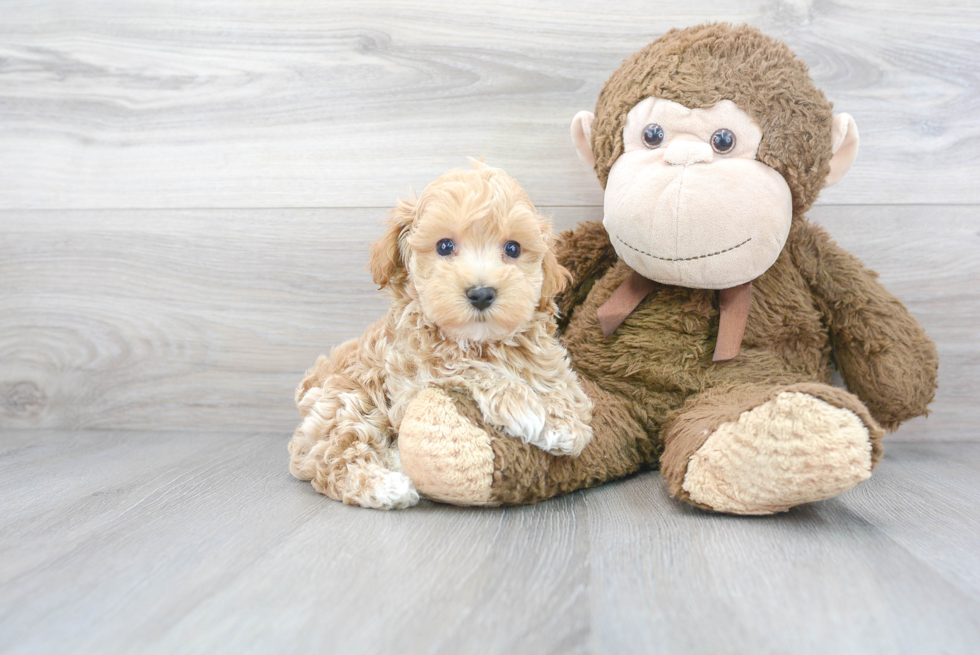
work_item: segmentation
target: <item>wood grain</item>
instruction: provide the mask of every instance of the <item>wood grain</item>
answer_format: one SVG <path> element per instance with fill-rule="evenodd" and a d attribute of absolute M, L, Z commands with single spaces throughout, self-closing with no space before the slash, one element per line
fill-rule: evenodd
<path fill-rule="evenodd" d="M 980 158 L 975 143 L 980 133 L 980 6 L 956 0 L 822 3 L 760 0 L 739 3 L 708 0 L 660 4 L 652 11 L 648 0 L 631 0 L 600 7 L 589 1 L 508 2 L 281 0 L 200 3 L 195 0 L 91 0 L 69 3 L 6 0 L 0 10 L 0 208 L 183 208 L 386 207 L 393 196 L 418 188 L 468 156 L 484 155 L 522 180 L 533 198 L 545 205 L 601 205 L 600 186 L 574 155 L 567 130 L 576 111 L 592 107 L 603 82 L 626 56 L 670 28 L 714 20 L 748 22 L 785 41 L 810 65 L 814 78 L 841 110 L 853 114 L 862 132 L 861 157 L 847 178 L 823 195 L 828 203 L 980 203 Z"/>
<path fill-rule="evenodd" d="M 39 427 L 69 429 L 180 429 L 292 431 L 297 418 L 291 395 L 306 368 L 331 346 L 357 336 L 386 310 L 385 295 L 376 291 L 365 269 L 370 242 L 380 235 L 384 210 L 79 211 L 0 211 L 0 379 L 0 427 Z M 980 295 L 974 281 L 980 278 L 980 211 L 974 207 L 942 206 L 841 207 L 823 206 L 811 215 L 880 274 L 885 285 L 904 300 L 938 343 L 941 356 L 941 388 L 931 417 L 912 421 L 891 439 L 963 440 L 976 438 L 975 398 L 980 394 L 980 353 L 974 326 L 980 323 Z M 600 208 L 544 208 L 562 229 L 600 216 Z"/>
<path fill-rule="evenodd" d="M 946 458 L 944 451 L 932 449 L 929 444 L 903 444 L 886 446 L 886 461 L 875 472 L 875 485 L 862 485 L 840 499 L 853 516 L 884 531 L 905 550 L 917 557 L 930 562 L 930 566 L 942 576 L 947 583 L 980 601 L 980 550 L 976 546 L 980 528 L 976 509 L 980 504 L 980 451 L 973 447 L 958 451 L 955 459 Z M 944 545 L 939 546 L 924 536 L 928 533 L 943 534 Z M 885 513 L 891 516 L 885 522 L 880 519 Z"/>
<path fill-rule="evenodd" d="M 426 503 L 409 510 L 386 513 L 347 507 L 318 495 L 287 474 L 284 436 L 232 433 L 63 432 L 30 430 L 0 432 L 0 651 L 9 653 L 340 652 L 466 653 L 917 652 L 970 653 L 980 637 L 980 579 L 976 578 L 980 513 L 975 481 L 980 470 L 980 444 L 894 444 L 870 481 L 839 498 L 772 518 L 741 518 L 707 514 L 669 500 L 659 476 L 649 473 L 533 506 L 504 509 L 463 509 Z"/>
<path fill-rule="evenodd" d="M 958 560 L 964 569 L 976 563 L 978 550 L 972 538 L 980 527 L 975 503 L 954 498 L 964 492 L 972 496 L 979 463 L 977 444 L 891 445 L 876 474 L 856 491 L 774 517 L 749 518 L 713 515 L 669 502 L 662 485 L 633 479 L 585 496 L 591 545 L 596 636 L 607 652 L 858 653 L 971 652 L 979 629 L 980 596 L 972 580 L 952 580 L 949 560 Z M 933 493 L 908 510 L 909 485 L 932 487 Z M 894 458 L 909 460 L 901 472 L 888 470 Z M 926 534 L 944 535 L 942 546 L 928 539 Z M 920 521 L 924 505 L 935 517 Z M 918 539 L 918 549 L 910 552 L 905 545 Z M 961 465 L 951 466 L 951 457 L 964 457 Z M 923 479 L 935 481 L 932 485 L 916 484 Z"/>

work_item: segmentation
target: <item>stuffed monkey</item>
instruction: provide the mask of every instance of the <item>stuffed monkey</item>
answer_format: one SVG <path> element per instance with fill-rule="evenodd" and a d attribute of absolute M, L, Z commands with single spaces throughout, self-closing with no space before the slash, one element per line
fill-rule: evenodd
<path fill-rule="evenodd" d="M 707 510 L 740 514 L 768 514 L 838 495 L 868 478 L 882 455 L 883 432 L 924 413 L 935 392 L 938 360 L 934 345 L 900 301 L 879 285 L 876 276 L 804 216 L 822 188 L 839 180 L 857 156 L 858 132 L 850 115 L 832 113 L 832 106 L 788 47 L 750 27 L 716 24 L 671 31 L 628 58 L 605 84 L 593 114 L 581 111 L 572 122 L 572 138 L 581 158 L 593 167 L 605 190 L 603 222 L 586 223 L 562 235 L 558 257 L 574 279 L 560 299 L 562 337 L 585 391 L 594 402 L 594 439 L 579 458 L 557 457 L 511 438 L 484 422 L 465 393 L 432 389 L 423 392 L 407 412 L 398 440 L 403 468 L 422 494 L 436 500 L 467 505 L 527 504 L 659 466 L 671 496 Z M 833 369 L 838 370 L 848 390 L 830 385 Z"/>

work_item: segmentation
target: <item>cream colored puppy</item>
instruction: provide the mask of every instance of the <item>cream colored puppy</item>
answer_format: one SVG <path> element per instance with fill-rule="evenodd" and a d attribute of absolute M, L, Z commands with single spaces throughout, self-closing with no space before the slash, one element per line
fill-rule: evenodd
<path fill-rule="evenodd" d="M 555 454 L 577 456 L 591 438 L 591 402 L 581 390 L 563 347 L 557 342 L 554 297 L 567 283 L 567 275 L 550 248 L 554 237 L 550 222 L 538 213 L 521 187 L 501 170 L 474 161 L 474 170 L 452 170 L 429 185 L 418 198 L 398 202 L 383 238 L 372 247 L 370 267 L 376 283 L 391 290 L 392 304 L 386 317 L 369 328 L 364 336 L 335 347 L 328 357 L 321 356 L 296 391 L 296 401 L 303 418 L 289 445 L 291 471 L 298 479 L 311 480 L 316 491 L 349 504 L 385 509 L 413 506 L 419 497 L 410 479 L 400 471 L 396 434 L 407 407 L 422 389 L 434 385 L 467 388 L 487 421 L 507 433 Z"/>

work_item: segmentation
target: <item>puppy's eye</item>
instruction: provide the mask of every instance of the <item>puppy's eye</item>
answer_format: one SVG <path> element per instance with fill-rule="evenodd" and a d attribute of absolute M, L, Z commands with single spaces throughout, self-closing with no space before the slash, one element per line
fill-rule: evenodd
<path fill-rule="evenodd" d="M 735 144 L 736 139 L 734 133 L 725 127 L 714 132 L 710 140 L 713 150 L 719 154 L 723 154 L 731 151 Z"/>
<path fill-rule="evenodd" d="M 521 253 L 521 248 L 520 244 L 514 241 L 510 241 L 505 244 L 504 248 L 504 252 L 508 257 L 517 259 Z"/>
<path fill-rule="evenodd" d="M 436 246 L 436 250 L 437 254 L 444 257 L 452 254 L 455 250 L 455 245 L 452 239 L 443 239 L 438 242 Z"/>
<path fill-rule="evenodd" d="M 658 148 L 663 142 L 665 138 L 665 134 L 663 128 L 658 124 L 649 124 L 644 128 L 643 135 L 643 140 L 646 146 L 651 149 Z"/>

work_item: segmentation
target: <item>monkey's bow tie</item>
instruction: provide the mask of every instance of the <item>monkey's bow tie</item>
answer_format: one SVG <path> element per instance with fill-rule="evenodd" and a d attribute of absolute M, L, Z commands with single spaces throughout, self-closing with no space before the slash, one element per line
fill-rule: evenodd
<path fill-rule="evenodd" d="M 718 336 L 712 361 L 718 362 L 732 360 L 739 352 L 744 333 L 751 304 L 752 281 L 738 286 L 717 291 L 720 315 Z M 634 271 L 630 275 L 597 310 L 600 328 L 607 340 L 645 298 L 662 286 Z"/>

